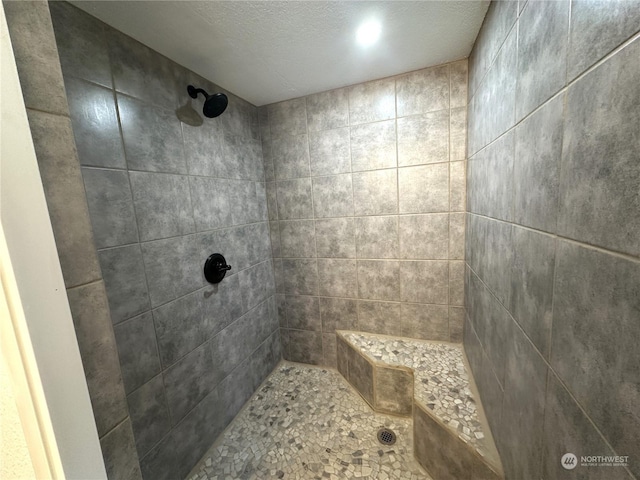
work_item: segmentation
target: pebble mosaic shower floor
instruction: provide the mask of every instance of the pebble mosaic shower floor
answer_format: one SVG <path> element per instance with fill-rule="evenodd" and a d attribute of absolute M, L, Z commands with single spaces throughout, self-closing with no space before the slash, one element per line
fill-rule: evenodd
<path fill-rule="evenodd" d="M 412 423 L 410 419 L 389 416 L 375 413 L 341 376 L 338 372 L 283 361 L 268 378 L 190 474 L 187 480 L 215 480 L 322 479 L 339 480 L 347 478 L 386 480 L 432 480 L 413 458 Z M 389 446 L 380 445 L 375 435 L 381 427 L 391 428 L 397 435 L 396 444 Z"/>

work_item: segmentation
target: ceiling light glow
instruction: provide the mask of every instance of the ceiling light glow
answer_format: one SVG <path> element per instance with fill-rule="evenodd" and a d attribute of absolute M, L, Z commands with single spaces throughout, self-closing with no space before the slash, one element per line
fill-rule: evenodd
<path fill-rule="evenodd" d="M 367 47 L 373 44 L 379 39 L 381 32 L 381 24 L 377 21 L 367 21 L 358 28 L 356 37 L 358 44 L 364 47 Z"/>

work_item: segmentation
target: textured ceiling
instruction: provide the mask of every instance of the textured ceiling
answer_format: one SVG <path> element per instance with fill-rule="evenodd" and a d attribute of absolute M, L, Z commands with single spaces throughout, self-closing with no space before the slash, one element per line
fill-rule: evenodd
<path fill-rule="evenodd" d="M 378 2 L 356 1 L 109 1 L 71 1 L 77 6 L 202 76 L 258 106 L 464 58 L 469 54 L 489 4 L 489 0 L 443 1 L 392 1 Z M 379 42 L 372 47 L 362 48 L 355 41 L 357 27 L 364 21 L 372 18 L 381 21 L 382 33 Z"/>

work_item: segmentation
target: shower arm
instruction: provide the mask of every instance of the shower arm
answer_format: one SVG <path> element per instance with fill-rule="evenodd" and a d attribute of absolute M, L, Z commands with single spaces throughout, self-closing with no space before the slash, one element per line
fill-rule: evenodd
<path fill-rule="evenodd" d="M 205 99 L 209 97 L 209 94 L 204 90 L 200 88 L 195 88 L 194 86 L 190 85 L 187 88 L 188 93 L 191 98 L 197 98 L 198 93 L 202 93 L 204 95 Z"/>

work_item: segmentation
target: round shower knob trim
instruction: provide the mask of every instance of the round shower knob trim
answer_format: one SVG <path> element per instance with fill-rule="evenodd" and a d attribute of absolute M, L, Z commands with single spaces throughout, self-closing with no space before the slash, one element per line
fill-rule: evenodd
<path fill-rule="evenodd" d="M 232 266 L 227 265 L 225 257 L 218 253 L 214 253 L 207 258 L 204 267 L 204 275 L 206 280 L 210 283 L 215 284 L 220 282 L 225 276 L 227 271 L 231 270 Z"/>

